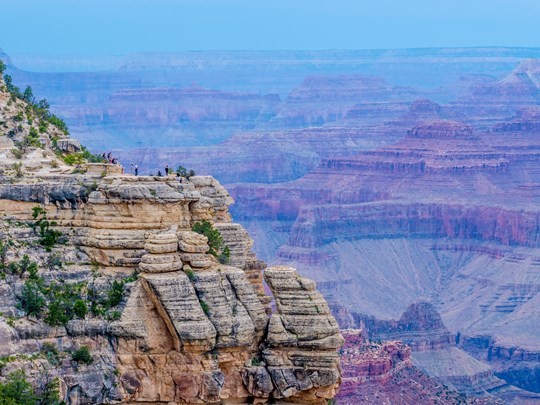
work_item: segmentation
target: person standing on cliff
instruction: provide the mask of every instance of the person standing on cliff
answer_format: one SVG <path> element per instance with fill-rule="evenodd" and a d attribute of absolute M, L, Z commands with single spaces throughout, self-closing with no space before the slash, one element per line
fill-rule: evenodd
<path fill-rule="evenodd" d="M 169 168 L 167 164 L 165 167 L 165 176 L 168 176 L 169 174 Z"/>
<path fill-rule="evenodd" d="M 135 174 L 135 176 L 138 176 L 138 166 L 136 163 L 134 168 Z"/>
<path fill-rule="evenodd" d="M 130 168 L 130 174 L 133 174 L 134 172 L 134 165 L 135 164 L 131 163 Z"/>

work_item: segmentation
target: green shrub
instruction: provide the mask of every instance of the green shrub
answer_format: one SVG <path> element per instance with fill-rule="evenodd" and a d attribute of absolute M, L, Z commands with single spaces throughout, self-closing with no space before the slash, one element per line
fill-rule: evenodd
<path fill-rule="evenodd" d="M 44 342 L 40 350 L 42 354 L 44 354 L 46 358 L 51 365 L 55 366 L 59 365 L 61 361 L 59 353 L 56 346 L 52 343 Z"/>
<path fill-rule="evenodd" d="M 128 283 L 134 282 L 134 281 L 138 280 L 139 276 L 138 272 L 136 271 L 135 271 L 129 276 L 125 277 L 122 281 L 124 285 Z"/>
<path fill-rule="evenodd" d="M 218 257 L 219 262 L 223 264 L 228 264 L 230 261 L 230 251 L 229 247 L 225 246 L 221 252 Z"/>
<path fill-rule="evenodd" d="M 224 246 L 223 238 L 218 230 L 214 228 L 210 222 L 204 220 L 194 224 L 192 230 L 197 233 L 204 235 L 208 238 L 209 251 L 208 252 L 217 258 L 221 252 Z"/>
<path fill-rule="evenodd" d="M 22 159 L 24 155 L 24 151 L 21 149 L 17 148 L 13 148 L 12 150 L 11 148 L 11 152 L 14 158 L 18 159 Z"/>
<path fill-rule="evenodd" d="M 115 321 L 120 319 L 121 317 L 121 312 L 119 311 L 110 311 L 105 314 L 106 319 L 110 321 Z"/>
<path fill-rule="evenodd" d="M 189 170 L 189 171 L 184 167 L 179 165 L 176 171 L 176 172 L 180 177 L 184 177 L 188 179 L 191 177 L 196 175 L 196 174 L 194 170 Z"/>
<path fill-rule="evenodd" d="M 19 370 L 8 375 L 5 382 L 0 384 L 0 404 L 5 405 L 35 405 L 38 403 L 38 399 L 31 384 L 26 381 L 25 371 Z"/>
<path fill-rule="evenodd" d="M 45 133 L 47 131 L 48 127 L 48 123 L 46 121 L 42 120 L 40 120 L 38 125 L 38 129 L 39 133 Z"/>
<path fill-rule="evenodd" d="M 124 282 L 122 281 L 114 280 L 108 292 L 107 303 L 108 308 L 118 306 L 122 300 L 124 292 Z"/>
<path fill-rule="evenodd" d="M 39 227 L 39 232 L 40 238 L 38 242 L 41 245 L 48 251 L 51 251 L 51 249 L 58 241 L 62 234 L 62 233 L 56 230 L 49 228 L 58 224 L 54 221 L 48 221 L 46 217 L 46 211 L 42 207 L 36 206 L 32 210 L 32 217 L 37 220 L 32 226 L 35 232 Z"/>
<path fill-rule="evenodd" d="M 82 146 L 82 149 L 81 147 L 83 157 L 89 162 L 92 163 L 105 163 L 105 161 L 102 156 L 103 155 L 96 154 L 92 154 L 86 147 Z"/>
<path fill-rule="evenodd" d="M 24 118 L 23 115 L 24 114 L 20 111 L 13 117 L 14 121 L 18 122 L 22 122 Z"/>
<path fill-rule="evenodd" d="M 91 364 L 93 363 L 93 359 L 87 346 L 83 346 L 73 352 L 71 358 L 74 361 L 78 363 Z"/>
<path fill-rule="evenodd" d="M 194 271 L 190 269 L 186 270 L 184 270 L 190 281 L 192 281 L 192 282 L 196 280 L 196 277 Z"/>
<path fill-rule="evenodd" d="M 10 314 L 7 318 L 6 322 L 10 327 L 14 327 L 15 326 L 15 322 L 18 318 L 15 317 L 11 315 Z"/>
<path fill-rule="evenodd" d="M 86 161 L 82 153 L 73 153 L 67 155 L 63 157 L 63 159 L 66 164 L 71 166 L 76 165 L 81 165 L 85 163 Z"/>
<path fill-rule="evenodd" d="M 38 403 L 41 405 L 62 405 L 66 403 L 61 400 L 59 389 L 60 389 L 60 382 L 57 377 L 49 380 L 44 384 L 38 397 Z"/>
<path fill-rule="evenodd" d="M 88 184 L 84 185 L 85 193 L 86 195 L 90 195 L 90 194 L 98 189 L 98 185 L 96 181 L 95 180 L 92 184 Z"/>
<path fill-rule="evenodd" d="M 80 299 L 79 299 L 75 301 L 73 311 L 74 309 L 74 314 L 80 319 L 84 319 L 87 313 L 87 307 L 84 301 Z"/>
<path fill-rule="evenodd" d="M 48 270 L 52 271 L 58 268 L 62 268 L 62 262 L 61 257 L 59 254 L 55 253 L 51 253 L 47 258 L 45 264 Z"/>
<path fill-rule="evenodd" d="M 22 97 L 23 100 L 30 104 L 32 104 L 36 101 L 35 100 L 32 89 L 30 86 L 27 86 L 24 91 Z"/>
<path fill-rule="evenodd" d="M 6 267 L 7 261 L 7 254 L 9 250 L 9 244 L 7 240 L 6 241 L 0 240 L 0 269 L 4 269 Z"/>
<path fill-rule="evenodd" d="M 22 167 L 22 163 L 20 162 L 18 163 L 14 163 L 12 167 L 12 168 L 15 172 L 15 176 L 18 178 L 22 177 L 23 176 Z"/>
<path fill-rule="evenodd" d="M 199 299 L 200 305 L 206 315 L 209 315 L 210 310 L 209 306 L 204 300 L 200 299 Z"/>
<path fill-rule="evenodd" d="M 19 302 L 21 309 L 29 316 L 40 316 L 42 313 L 46 305 L 46 302 L 39 285 L 33 280 L 26 281 L 22 290 L 21 295 Z"/>
<path fill-rule="evenodd" d="M 55 300 L 50 302 L 48 306 L 48 312 L 44 320 L 48 325 L 54 326 L 58 326 L 65 325 L 69 322 L 70 318 L 69 314 L 65 312 L 65 307 L 63 300 Z"/>
<path fill-rule="evenodd" d="M 55 326 L 66 325 L 69 320 L 73 319 L 76 314 L 74 304 L 77 300 L 81 300 L 81 291 L 85 283 L 69 284 L 71 283 L 61 283 L 53 282 L 45 288 L 49 300 L 47 316 L 43 319 L 48 325 Z"/>
<path fill-rule="evenodd" d="M 125 284 L 137 280 L 138 276 L 136 273 L 121 280 L 114 280 L 109 287 L 104 298 L 100 299 L 94 286 L 91 286 L 88 290 L 87 297 L 90 304 L 90 311 L 97 316 L 104 316 L 109 320 L 114 320 L 115 314 L 113 313 L 118 311 L 107 312 L 112 308 L 118 306 L 121 302 L 124 296 L 125 290 Z"/>
<path fill-rule="evenodd" d="M 35 280 L 37 279 L 37 274 L 38 270 L 37 263 L 33 262 L 31 262 L 29 257 L 26 253 L 16 267 L 17 267 L 17 274 L 21 277 L 27 272 L 29 273 L 30 279 Z"/>
<path fill-rule="evenodd" d="M 48 122 L 57 127 L 65 134 L 69 134 L 68 128 L 66 124 L 62 119 L 52 114 L 48 117 Z"/>
<path fill-rule="evenodd" d="M 36 219 L 40 216 L 46 214 L 46 210 L 39 206 L 36 206 L 32 208 L 32 216 L 35 220 Z"/>

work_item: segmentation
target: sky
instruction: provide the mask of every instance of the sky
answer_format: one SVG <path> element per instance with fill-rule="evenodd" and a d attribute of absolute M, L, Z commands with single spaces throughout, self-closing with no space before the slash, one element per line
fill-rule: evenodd
<path fill-rule="evenodd" d="M 9 54 L 74 55 L 123 55 L 134 52 L 168 52 L 192 50 L 308 50 L 331 49 L 382 49 L 442 47 L 505 46 L 540 47 L 540 1 L 536 0 L 379 0 L 46 0 L 1 0 L 0 47 Z"/>

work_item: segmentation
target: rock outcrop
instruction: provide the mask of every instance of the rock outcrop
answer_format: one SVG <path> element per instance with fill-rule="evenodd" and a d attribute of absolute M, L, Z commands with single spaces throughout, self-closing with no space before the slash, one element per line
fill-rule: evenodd
<path fill-rule="evenodd" d="M 83 161 L 75 172 L 63 163 L 59 172 L 50 161 L 38 171 L 5 172 L 0 181 L 0 227 L 2 262 L 0 335 L 3 343 L 1 377 L 17 369 L 25 370 L 31 382 L 38 384 L 43 374 L 58 379 L 63 399 L 69 404 L 120 402 L 194 403 L 263 403 L 280 399 L 307 404 L 322 404 L 334 397 L 341 382 L 338 350 L 343 342 L 327 304 L 313 282 L 301 277 L 291 268 L 269 268 L 252 253 L 252 240 L 241 226 L 232 222 L 228 209 L 233 200 L 216 180 L 208 176 L 185 178 L 123 175 L 116 165 L 103 164 L 100 172 Z M 208 238 L 191 230 L 198 221 L 208 221 L 220 234 L 231 255 L 223 264 L 210 251 Z M 52 153 L 48 145 L 28 146 L 20 159 L 30 163 L 36 155 Z M 79 151 L 80 144 L 66 136 L 55 147 L 67 154 Z M 93 360 L 67 360 L 68 352 L 83 346 L 88 348 Z M 29 314 L 24 294 L 37 294 L 43 307 Z M 278 309 L 273 313 L 263 283 L 263 273 L 275 299 Z M 62 305 L 65 312 L 72 312 L 75 303 L 77 316 L 64 314 L 52 307 Z M 9 155 L 12 142 L 0 146 L 0 154 Z M 35 269 L 26 271 L 31 262 L 36 264 Z"/>
<path fill-rule="evenodd" d="M 46 209 L 47 215 L 68 238 L 68 244 L 78 249 L 104 274 L 124 274 L 136 271 L 140 274 L 126 298 L 119 318 L 95 333 L 104 338 L 115 336 L 115 344 L 108 349 L 119 383 L 115 398 L 130 401 L 196 403 L 212 403 L 224 400 L 246 400 L 251 397 L 267 400 L 280 398 L 308 403 L 321 403 L 335 395 L 340 382 L 338 349 L 342 343 L 337 325 L 326 303 L 311 281 L 299 277 L 293 269 L 270 268 L 264 272 L 277 303 L 277 312 L 268 317 L 270 297 L 265 295 L 262 280 L 263 264 L 251 252 L 251 240 L 242 228 L 230 222 L 227 207 L 231 200 L 221 186 L 211 178 L 195 177 L 180 184 L 176 179 L 125 176 L 120 175 L 101 178 L 79 177 L 78 182 L 97 182 L 96 190 L 86 194 L 85 185 L 68 195 L 57 192 L 72 178 L 41 177 L 38 184 L 23 179 L 19 184 L 0 184 L 1 205 L 5 216 L 21 223 L 30 223 L 32 206 L 39 204 Z M 231 256 L 229 265 L 223 265 L 210 255 L 207 238 L 190 230 L 197 220 L 215 220 L 215 228 L 222 231 L 225 244 L 230 243 Z M 81 397 L 96 399 L 82 388 Z M 87 322 L 80 334 L 84 338 L 88 333 Z M 50 331 L 47 336 L 58 338 L 58 332 Z"/>
<path fill-rule="evenodd" d="M 435 378 L 431 378 L 413 364 L 410 347 L 399 341 L 393 341 L 379 342 L 367 339 L 362 329 L 343 329 L 342 334 L 345 339 L 345 343 L 340 351 L 343 371 L 343 382 L 336 400 L 338 404 L 383 403 L 426 404 L 454 404 L 458 403 L 469 404 L 502 404 L 503 402 L 491 396 L 482 397 L 467 396 L 443 384 Z"/>

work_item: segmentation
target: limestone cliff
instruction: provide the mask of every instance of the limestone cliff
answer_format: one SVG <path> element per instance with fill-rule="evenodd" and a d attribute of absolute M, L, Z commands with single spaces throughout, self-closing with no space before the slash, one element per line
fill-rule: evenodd
<path fill-rule="evenodd" d="M 75 170 L 58 159 L 64 145 L 66 154 L 81 147 L 67 135 L 57 136 L 52 124 L 39 144 L 28 145 L 18 157 L 13 147 L 31 132 L 31 122 L 21 125 L 12 119 L 25 104 L 20 99 L 7 107 L 8 96 L 2 91 L 4 121 L 16 128 L 11 136 L 0 136 L 0 151 L 3 171 L 0 175 L 0 233 L 3 249 L 0 289 L 0 368 L 2 378 L 21 368 L 36 386 L 55 378 L 60 382 L 61 397 L 69 404 L 126 402 L 189 403 L 265 403 L 283 399 L 292 402 L 322 404 L 335 396 L 341 380 L 338 351 L 343 342 L 336 321 L 314 283 L 286 267 L 268 268 L 252 254 L 250 237 L 240 225 L 233 223 L 227 209 L 233 201 L 226 191 L 213 177 L 195 176 L 189 178 L 122 175 L 119 165 L 80 163 Z M 208 238 L 192 231 L 194 223 L 208 220 L 219 232 L 231 255 L 224 265 L 209 252 Z M 263 276 L 272 292 L 276 310 L 273 314 L 263 286 Z M 78 359 L 75 350 L 87 346 L 93 359 Z M 27 297 L 32 293 L 41 307 L 34 310 Z"/>

